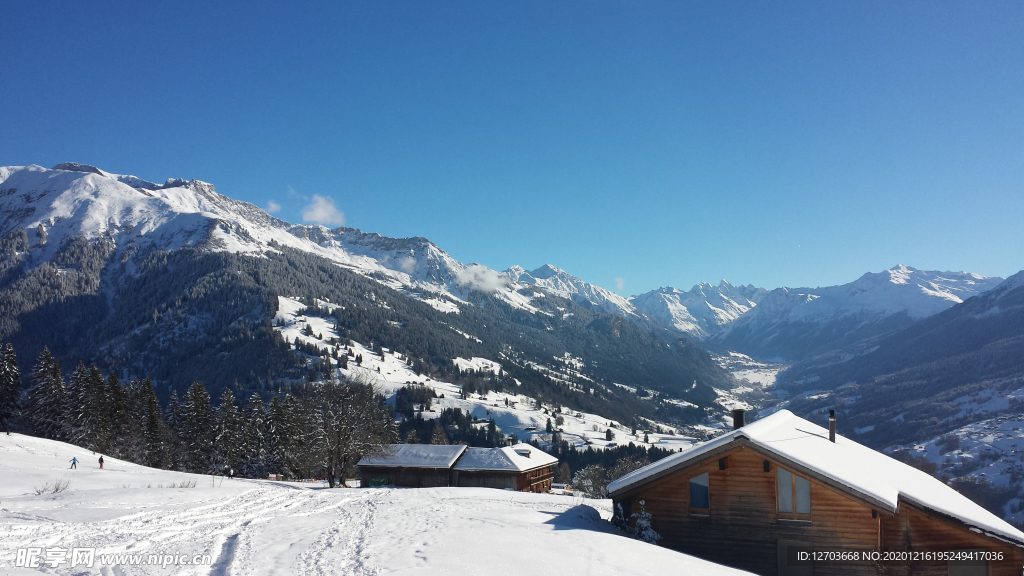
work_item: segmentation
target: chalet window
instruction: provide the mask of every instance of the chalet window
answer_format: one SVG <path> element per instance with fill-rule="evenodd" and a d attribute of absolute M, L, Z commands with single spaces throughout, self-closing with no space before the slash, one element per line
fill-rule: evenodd
<path fill-rule="evenodd" d="M 810 498 L 810 484 L 808 479 L 801 477 L 781 468 L 777 468 L 778 509 L 780 518 L 799 520 L 809 520 L 811 511 Z"/>
<path fill-rule="evenodd" d="M 707 472 L 698 476 L 691 478 L 689 482 L 689 490 L 690 512 L 692 514 L 705 515 L 709 514 L 709 476 Z"/>

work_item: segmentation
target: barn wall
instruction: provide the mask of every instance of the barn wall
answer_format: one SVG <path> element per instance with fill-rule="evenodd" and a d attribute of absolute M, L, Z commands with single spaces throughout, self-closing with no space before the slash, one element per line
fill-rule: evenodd
<path fill-rule="evenodd" d="M 445 468 L 384 467 L 360 466 L 361 486 L 368 487 L 371 478 L 387 478 L 389 485 L 404 487 L 438 487 L 449 486 L 449 470 Z"/>
<path fill-rule="evenodd" d="M 452 484 L 461 487 L 481 487 L 501 489 L 516 489 L 517 472 L 464 471 L 453 471 L 452 476 L 454 480 Z"/>

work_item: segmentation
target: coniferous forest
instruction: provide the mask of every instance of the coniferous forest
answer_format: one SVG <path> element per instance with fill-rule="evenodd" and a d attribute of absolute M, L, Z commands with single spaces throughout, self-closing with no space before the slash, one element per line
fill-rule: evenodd
<path fill-rule="evenodd" d="M 273 473 L 289 478 L 327 478 L 330 484 L 350 474 L 356 462 L 364 455 L 379 453 L 398 438 L 392 410 L 371 383 L 335 378 L 301 384 L 267 402 L 257 393 L 239 400 L 230 387 L 224 389 L 216 403 L 201 382 L 194 382 L 180 399 L 174 392 L 166 406 L 162 408 L 149 378 L 121 382 L 113 373 L 104 376 L 96 366 L 79 363 L 67 376 L 45 347 L 28 375 L 24 392 L 13 346 L 7 343 L 0 361 L 0 420 L 5 428 L 81 446 L 106 455 L 153 467 L 200 473 L 261 478 Z"/>
<path fill-rule="evenodd" d="M 201 382 L 194 382 L 180 398 L 175 391 L 163 407 L 149 377 L 122 382 L 113 372 L 105 375 L 95 366 L 79 363 L 68 375 L 45 347 L 30 372 L 22 376 L 12 344 L 5 345 L 0 352 L 0 424 L 7 432 L 16 431 L 82 446 L 97 453 L 152 467 L 196 473 L 261 478 L 274 474 L 287 478 L 326 478 L 332 488 L 339 479 L 355 476 L 354 466 L 362 456 L 382 453 L 390 443 L 463 444 L 486 447 L 501 446 L 508 440 L 491 419 L 486 427 L 476 428 L 470 415 L 458 409 L 447 409 L 431 420 L 421 416 L 436 393 L 422 385 L 402 387 L 390 404 L 370 382 L 341 378 L 326 370 L 319 379 L 290 385 L 287 392 L 270 394 L 269 401 L 255 391 L 247 398 L 237 398 L 232 388 L 225 388 L 215 401 Z M 592 477 L 611 478 L 668 455 L 669 451 L 630 445 L 604 450 L 580 450 L 556 437 L 548 450 L 561 461 L 557 479 L 569 484 L 575 471 L 584 470 Z"/>

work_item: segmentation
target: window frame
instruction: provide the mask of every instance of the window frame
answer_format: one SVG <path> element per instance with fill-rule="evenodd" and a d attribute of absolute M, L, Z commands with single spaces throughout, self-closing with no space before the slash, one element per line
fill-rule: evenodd
<path fill-rule="evenodd" d="M 805 476 L 799 474 L 787 468 L 776 465 L 775 484 L 776 507 L 777 518 L 781 520 L 805 522 L 810 522 L 812 518 L 813 507 L 811 495 L 811 480 Z M 791 511 L 785 512 L 780 509 L 779 472 L 781 471 L 789 473 L 791 478 L 790 485 L 790 500 L 792 507 Z M 798 478 L 806 482 L 808 486 L 807 500 L 810 512 L 804 513 L 797 512 L 798 502 L 797 494 Z"/>
<path fill-rule="evenodd" d="M 687 499 L 688 513 L 690 516 L 701 517 L 706 517 L 710 516 L 710 479 L 712 475 L 707 471 L 692 475 L 688 478 L 687 489 Z M 707 476 L 707 489 L 708 493 L 707 497 L 708 503 L 708 507 L 704 508 L 695 507 L 692 505 L 693 497 L 691 488 L 693 484 L 693 480 L 702 476 Z"/>

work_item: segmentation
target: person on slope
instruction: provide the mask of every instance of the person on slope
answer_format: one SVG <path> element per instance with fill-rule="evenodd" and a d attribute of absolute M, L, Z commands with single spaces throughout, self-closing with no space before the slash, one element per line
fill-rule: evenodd
<path fill-rule="evenodd" d="M 78 462 L 77 457 L 73 457 L 70 461 L 71 462 L 71 466 L 70 469 L 76 469 L 77 463 Z"/>
<path fill-rule="evenodd" d="M 99 465 L 100 469 L 103 469 L 104 461 L 104 459 L 102 455 L 99 458 Z"/>

